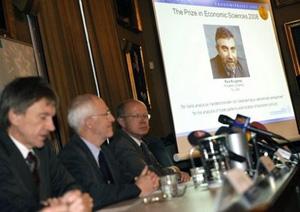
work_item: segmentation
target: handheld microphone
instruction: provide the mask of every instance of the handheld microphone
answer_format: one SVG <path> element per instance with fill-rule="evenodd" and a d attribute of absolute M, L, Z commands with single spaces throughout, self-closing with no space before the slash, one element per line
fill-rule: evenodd
<path fill-rule="evenodd" d="M 286 140 L 285 141 L 287 140 L 281 136 L 271 132 L 264 130 L 259 129 L 251 126 L 249 125 L 245 126 L 246 129 L 252 132 L 263 135 L 268 136 L 282 140 Z M 225 115 L 223 115 L 221 114 L 218 119 L 219 122 L 223 124 L 227 124 L 231 126 L 234 126 L 235 122 L 233 119 Z M 238 125 L 237 127 L 239 127 Z"/>

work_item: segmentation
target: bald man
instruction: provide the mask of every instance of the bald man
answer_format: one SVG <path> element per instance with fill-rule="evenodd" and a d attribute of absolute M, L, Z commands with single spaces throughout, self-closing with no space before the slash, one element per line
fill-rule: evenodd
<path fill-rule="evenodd" d="M 180 171 L 180 169 L 175 166 L 168 167 L 164 167 L 159 163 L 155 157 L 151 152 L 148 147 L 145 141 L 145 137 L 148 133 L 150 128 L 149 124 L 150 114 L 148 114 L 147 108 L 143 102 L 133 99 L 129 99 L 120 104 L 117 109 L 117 121 L 121 128 L 116 134 L 111 142 L 110 147 L 119 161 L 122 166 L 123 170 L 128 170 L 133 178 L 141 171 L 146 165 L 158 175 L 161 176 L 174 173 L 178 173 L 180 176 L 182 181 L 188 181 L 190 178 L 188 174 L 184 172 Z"/>

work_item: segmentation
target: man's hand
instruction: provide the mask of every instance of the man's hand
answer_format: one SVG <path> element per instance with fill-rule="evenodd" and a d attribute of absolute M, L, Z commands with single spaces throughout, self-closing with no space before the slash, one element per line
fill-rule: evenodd
<path fill-rule="evenodd" d="M 62 202 L 61 198 L 50 198 L 45 201 L 41 202 L 41 204 L 45 207 L 40 211 L 43 212 L 69 212 L 69 207 L 67 203 Z"/>
<path fill-rule="evenodd" d="M 188 182 L 190 179 L 190 175 L 188 173 L 181 171 L 179 172 L 180 176 L 180 182 Z"/>
<path fill-rule="evenodd" d="M 93 200 L 88 193 L 83 193 L 78 190 L 73 190 L 66 193 L 61 197 L 59 198 L 61 202 L 62 202 L 68 205 L 69 209 L 67 209 L 71 212 L 71 211 L 86 212 L 92 211 L 93 205 Z"/>
<path fill-rule="evenodd" d="M 41 212 L 69 212 L 69 208 L 67 204 L 63 203 L 59 202 L 61 203 L 56 203 L 55 205 L 51 205 L 46 207 L 41 210 Z"/>
<path fill-rule="evenodd" d="M 157 175 L 153 172 L 149 170 L 147 166 L 145 166 L 145 167 L 141 173 L 136 179 L 136 180 L 135 184 L 140 188 L 141 192 L 139 196 L 142 197 L 146 196 L 158 189 L 159 185 L 159 179 Z"/>
<path fill-rule="evenodd" d="M 170 169 L 177 174 L 178 174 L 180 182 L 188 182 L 190 179 L 190 175 L 187 173 L 182 171 L 176 166 L 169 166 L 171 167 L 167 167 Z"/>

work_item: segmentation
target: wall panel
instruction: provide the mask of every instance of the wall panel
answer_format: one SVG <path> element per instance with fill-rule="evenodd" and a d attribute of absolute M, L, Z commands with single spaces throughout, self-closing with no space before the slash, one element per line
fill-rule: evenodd
<path fill-rule="evenodd" d="M 49 76 L 49 81 L 55 89 L 59 96 L 60 100 L 60 107 L 58 113 L 59 128 L 63 144 L 67 141 L 69 134 L 66 115 L 67 113 L 67 108 L 72 98 L 79 94 L 86 93 L 95 93 L 95 86 L 92 75 L 90 61 L 89 63 L 88 53 L 83 31 L 79 9 L 77 1 L 61 0 L 44 0 L 40 7 L 38 17 L 47 67 L 47 72 Z"/>

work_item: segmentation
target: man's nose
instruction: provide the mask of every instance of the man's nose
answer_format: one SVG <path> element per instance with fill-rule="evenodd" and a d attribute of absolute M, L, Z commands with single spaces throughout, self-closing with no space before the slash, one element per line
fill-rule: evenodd
<path fill-rule="evenodd" d="M 114 116 L 111 114 L 110 113 L 109 120 L 110 118 L 111 122 L 114 122 L 115 120 Z"/>
<path fill-rule="evenodd" d="M 54 131 L 55 130 L 55 126 L 52 118 L 51 118 L 47 121 L 46 126 L 49 131 Z"/>
<path fill-rule="evenodd" d="M 138 119 L 140 123 L 148 123 L 149 121 L 149 119 L 147 118 L 141 117 Z"/>
<path fill-rule="evenodd" d="M 231 58 L 233 58 L 234 53 L 231 51 L 228 52 L 228 57 Z"/>

